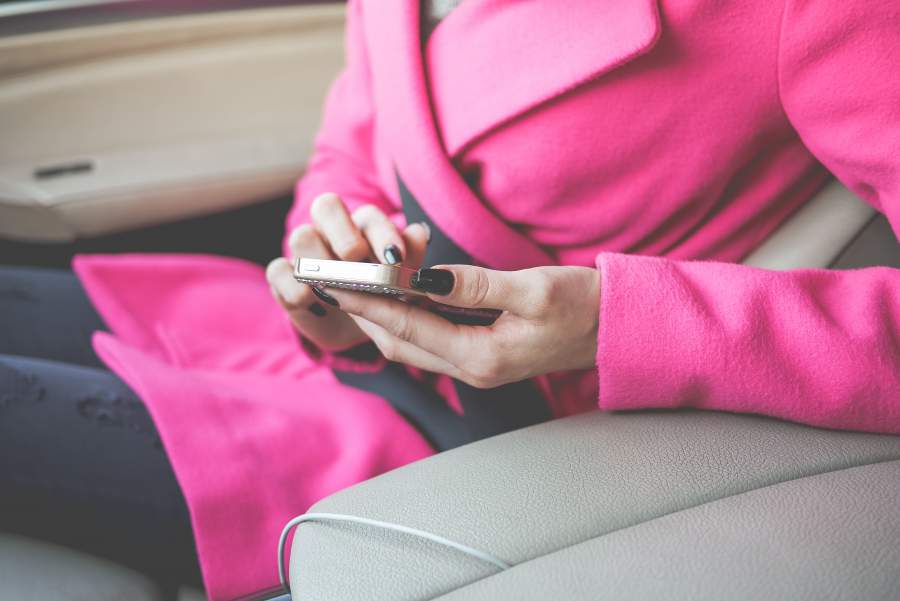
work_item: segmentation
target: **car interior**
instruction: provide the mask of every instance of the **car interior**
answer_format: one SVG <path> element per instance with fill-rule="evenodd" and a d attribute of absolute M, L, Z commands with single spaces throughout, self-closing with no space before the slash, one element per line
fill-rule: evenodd
<path fill-rule="evenodd" d="M 900 437 L 824 430 L 761 417 L 683 410 L 610 414 L 594 412 L 530 427 L 451 450 L 361 483 L 318 502 L 309 512 L 326 515 L 299 524 L 281 558 L 272 542 L 272 563 L 283 562 L 291 590 L 259 591 L 255 599 L 337 600 L 658 599 L 886 599 L 900 596 Z M 343 62 L 344 3 L 316 1 L 21 0 L 0 3 L 0 264 L 65 267 L 75 253 L 190 252 L 232 256 L 263 264 L 277 255 L 294 185 L 310 156 L 325 94 Z M 900 247 L 886 219 L 833 180 L 743 261 L 766 269 L 900 267 Z M 149 576 L 80 551 L 0 532 L 0 599 L 162 600 L 168 598 Z M 422 535 L 422 531 L 502 559 L 502 566 Z M 360 517 L 411 529 L 406 533 L 369 523 L 332 520 L 328 514 Z M 206 599 L 203 591 L 185 585 L 177 593 L 181 601 Z"/>

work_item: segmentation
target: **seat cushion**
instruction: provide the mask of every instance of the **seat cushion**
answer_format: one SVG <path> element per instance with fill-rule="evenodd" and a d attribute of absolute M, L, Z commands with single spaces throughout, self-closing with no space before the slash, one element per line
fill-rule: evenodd
<path fill-rule="evenodd" d="M 555 421 L 461 447 L 367 481 L 321 501 L 311 511 L 359 516 L 424 530 L 490 554 L 513 566 L 505 572 L 486 562 L 419 537 L 358 524 L 309 522 L 298 527 L 289 564 L 294 599 L 340 600 L 585 599 L 746 599 L 897 598 L 900 588 L 900 437 L 828 431 L 756 417 L 686 411 L 631 414 L 589 414 Z"/>
<path fill-rule="evenodd" d="M 0 533 L 0 599 L 24 601 L 70 601 L 74 600 L 107 601 L 161 601 L 164 597 L 155 584 L 147 577 L 112 562 L 62 547 L 10 534 Z"/>

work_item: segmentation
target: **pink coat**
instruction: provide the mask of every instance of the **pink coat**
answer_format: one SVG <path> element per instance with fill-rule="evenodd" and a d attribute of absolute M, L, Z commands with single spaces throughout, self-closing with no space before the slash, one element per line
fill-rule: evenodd
<path fill-rule="evenodd" d="M 311 198 L 334 190 L 353 206 L 369 202 L 395 214 L 399 211 L 397 172 L 439 226 L 479 263 L 504 270 L 547 264 L 598 265 L 602 279 L 598 371 L 557 374 L 539 381 L 557 416 L 596 407 L 607 410 L 687 406 L 764 414 L 823 427 L 900 432 L 900 272 L 885 267 L 845 272 L 814 270 L 776 273 L 734 265 L 818 190 L 831 172 L 900 227 L 900 16 L 891 2 L 714 2 L 710 0 L 588 0 L 512 2 L 485 0 L 465 2 L 436 28 L 421 59 L 417 0 L 350 2 L 346 69 L 331 90 L 314 158 L 298 188 L 288 227 L 304 222 Z M 189 503 L 208 591 L 215 600 L 235 597 L 276 583 L 275 544 L 282 524 L 326 494 L 432 453 L 424 441 L 379 397 L 340 385 L 326 367 L 331 359 L 305 353 L 256 266 L 215 256 L 79 256 L 75 268 L 114 334 L 94 338 L 99 355 L 148 403 Z"/>

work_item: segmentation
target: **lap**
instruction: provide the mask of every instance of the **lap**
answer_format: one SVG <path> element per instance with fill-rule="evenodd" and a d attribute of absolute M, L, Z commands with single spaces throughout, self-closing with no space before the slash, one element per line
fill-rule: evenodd
<path fill-rule="evenodd" d="M 108 370 L 20 356 L 0 355 L 0 491 L 0 529 L 84 550 L 123 563 L 164 580 L 199 581 L 199 575 L 186 503 L 147 409 L 126 384 Z"/>
<path fill-rule="evenodd" d="M 71 271 L 45 268 L 0 266 L 0 353 L 5 354 L 40 358 L 79 365 L 98 367 L 103 366 L 93 351 L 90 339 L 94 331 L 108 329 L 92 305 L 78 279 Z"/>

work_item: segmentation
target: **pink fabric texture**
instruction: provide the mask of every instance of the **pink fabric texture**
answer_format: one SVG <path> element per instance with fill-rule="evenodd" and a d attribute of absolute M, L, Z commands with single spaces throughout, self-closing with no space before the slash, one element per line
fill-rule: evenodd
<path fill-rule="evenodd" d="M 97 332 L 93 343 L 99 355 L 148 405 L 187 500 L 208 593 L 212 599 L 231 599 L 271 587 L 278 583 L 274 547 L 284 523 L 320 499 L 351 484 L 431 454 L 430 446 L 380 398 L 339 384 L 328 369 L 318 365 L 300 350 L 295 333 L 268 291 L 261 268 L 233 260 L 201 256 L 80 256 L 74 266 L 99 311 L 112 328 L 112 335 Z"/>
<path fill-rule="evenodd" d="M 310 202 L 321 192 L 337 192 L 353 207 L 374 203 L 402 222 L 396 176 L 400 175 L 436 223 L 480 264 L 503 270 L 550 264 L 598 265 L 602 279 L 598 371 L 551 374 L 538 380 L 556 416 L 600 408 L 693 407 L 764 414 L 826 427 L 900 433 L 900 275 L 895 269 L 771 272 L 734 265 L 820 188 L 831 172 L 900 227 L 900 13 L 878 0 L 839 4 L 789 0 L 786 4 L 698 0 L 529 2 L 465 1 L 439 25 L 421 52 L 417 0 L 351 1 L 348 8 L 347 65 L 329 95 L 314 154 L 287 227 L 306 221 Z M 77 258 L 75 268 L 114 334 L 95 337 L 100 356 L 148 402 L 190 507 L 208 592 L 213 599 L 234 598 L 275 584 L 274 546 L 282 523 L 326 494 L 432 453 L 423 440 L 378 397 L 339 385 L 326 366 L 337 357 L 309 355 L 269 294 L 261 269 L 233 260 L 201 256 L 97 256 Z"/>

